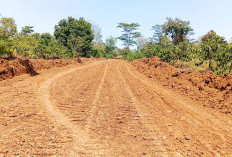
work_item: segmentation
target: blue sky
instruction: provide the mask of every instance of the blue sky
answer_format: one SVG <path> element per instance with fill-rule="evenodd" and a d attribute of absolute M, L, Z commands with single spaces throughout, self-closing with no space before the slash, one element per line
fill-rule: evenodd
<path fill-rule="evenodd" d="M 138 23 L 141 25 L 139 30 L 144 37 L 151 37 L 153 34 L 151 27 L 156 24 L 164 24 L 166 17 L 179 18 L 190 21 L 195 33 L 193 38 L 197 39 L 208 32 L 211 29 L 216 31 L 219 35 L 224 36 L 228 41 L 232 36 L 232 0 L 157 0 L 0 0 L 1 3 L 0 8 L 0 14 L 5 17 L 12 17 L 15 19 L 19 32 L 23 26 L 28 25 L 34 26 L 35 31 L 41 33 L 48 32 L 53 33 L 55 24 L 60 20 L 69 16 L 75 17 L 76 18 L 83 17 L 90 22 L 95 23 L 101 27 L 103 38 L 104 39 L 111 35 L 117 37 L 121 35 L 121 29 L 116 28 L 119 22 L 132 23 Z"/>

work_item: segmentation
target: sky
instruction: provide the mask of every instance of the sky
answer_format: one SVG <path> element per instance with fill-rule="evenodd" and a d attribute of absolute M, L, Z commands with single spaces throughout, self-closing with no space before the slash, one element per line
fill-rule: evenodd
<path fill-rule="evenodd" d="M 190 21 L 190 25 L 194 30 L 194 35 L 190 38 L 198 39 L 209 31 L 213 30 L 220 35 L 225 37 L 228 41 L 232 36 L 232 0 L 0 0 L 0 11 L 1 17 L 12 17 L 15 19 L 19 32 L 23 26 L 28 25 L 34 26 L 35 32 L 42 33 L 48 32 L 53 34 L 54 30 L 54 27 L 60 20 L 71 16 L 78 19 L 82 16 L 86 20 L 101 27 L 101 32 L 103 36 L 103 41 L 110 36 L 119 37 L 121 34 L 121 30 L 117 27 L 119 22 L 130 23 L 139 23 L 140 25 L 139 30 L 145 38 L 153 37 L 152 36 L 154 32 L 150 28 L 157 24 L 163 24 L 166 20 L 167 17 L 176 18 L 180 18 L 186 21 Z M 118 42 L 119 46 L 123 43 Z"/>

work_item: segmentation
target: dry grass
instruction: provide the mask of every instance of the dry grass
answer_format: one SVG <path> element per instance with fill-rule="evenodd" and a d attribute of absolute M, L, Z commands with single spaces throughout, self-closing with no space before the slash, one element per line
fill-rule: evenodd
<path fill-rule="evenodd" d="M 179 61 L 181 60 L 172 63 L 173 66 L 174 64 L 174 66 L 179 68 L 188 69 L 201 72 L 204 71 L 208 71 L 209 69 L 209 60 L 207 60 L 200 64 L 200 61 L 198 59 L 194 59 L 191 61 L 186 62 L 182 61 Z M 212 61 L 212 67 L 215 68 L 217 66 L 215 61 Z"/>

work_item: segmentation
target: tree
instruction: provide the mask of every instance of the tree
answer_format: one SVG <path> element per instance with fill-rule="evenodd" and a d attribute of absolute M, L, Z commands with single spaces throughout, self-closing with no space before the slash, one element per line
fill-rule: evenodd
<path fill-rule="evenodd" d="M 93 26 L 92 24 L 92 29 L 94 33 L 94 40 L 93 41 L 97 43 L 98 42 L 102 42 L 101 28 L 101 27 L 95 24 Z"/>
<path fill-rule="evenodd" d="M 173 44 L 169 39 L 167 36 L 161 36 L 159 39 L 159 45 L 161 45 L 163 47 L 167 47 L 171 45 L 172 47 L 173 45 Z"/>
<path fill-rule="evenodd" d="M 225 54 L 225 58 L 229 63 L 230 61 L 230 66 L 229 73 L 232 73 L 232 43 L 229 43 L 228 46 L 228 50 L 226 56 Z"/>
<path fill-rule="evenodd" d="M 1 17 L 0 24 L 0 35 L 2 36 L 9 37 L 15 35 L 17 31 L 17 27 L 15 23 L 15 20 L 12 18 L 3 17 L 2 19 Z"/>
<path fill-rule="evenodd" d="M 117 38 L 115 38 L 112 36 L 110 36 L 110 37 L 106 39 L 106 44 L 105 42 L 106 46 L 106 53 L 112 53 L 116 47 Z"/>
<path fill-rule="evenodd" d="M 0 36 L 0 55 L 3 55 L 7 54 L 8 58 L 11 59 L 13 58 L 13 54 L 15 51 L 14 45 L 12 40 L 11 38 L 3 37 Z"/>
<path fill-rule="evenodd" d="M 48 50 L 51 56 L 51 57 L 66 58 L 66 57 L 69 58 L 69 53 L 66 52 L 68 52 L 68 48 L 62 45 L 53 37 L 49 43 Z"/>
<path fill-rule="evenodd" d="M 72 55 L 73 59 L 76 55 L 78 55 L 82 52 L 82 48 L 84 44 L 83 38 L 79 37 L 81 36 L 75 36 L 73 33 L 70 38 L 68 40 L 68 45 L 71 49 L 72 51 Z"/>
<path fill-rule="evenodd" d="M 49 46 L 50 41 L 51 43 L 52 38 L 55 38 L 49 33 L 42 33 L 41 36 L 41 40 L 42 44 L 47 45 L 45 46 Z"/>
<path fill-rule="evenodd" d="M 187 61 L 191 60 L 191 52 L 193 52 L 193 46 L 190 42 L 186 41 L 182 42 L 179 43 L 179 44 L 175 46 L 175 50 L 174 55 L 177 57 L 174 57 L 178 60 Z"/>
<path fill-rule="evenodd" d="M 140 32 L 136 32 L 136 31 L 140 25 L 137 23 L 133 23 L 129 24 L 125 23 L 119 23 L 118 27 L 116 28 L 122 28 L 122 30 L 123 34 L 119 37 L 117 38 L 121 40 L 122 40 L 124 44 L 122 45 L 126 46 L 127 51 L 131 50 L 130 49 L 129 47 L 134 45 L 135 44 L 137 43 L 133 40 L 136 38 L 141 37 L 141 33 Z"/>
<path fill-rule="evenodd" d="M 78 44 L 82 43 L 79 50 L 80 50 L 80 54 L 83 56 L 88 56 L 88 53 L 91 53 L 92 48 L 91 43 L 94 38 L 94 36 L 93 32 L 91 28 L 92 24 L 86 21 L 82 18 L 78 18 L 80 19 L 78 20 L 72 17 L 68 17 L 68 19 L 63 19 L 59 21 L 58 25 L 55 26 L 55 30 L 54 35 L 59 42 L 63 45 L 67 47 L 71 50 L 76 46 L 71 44 Z M 72 38 L 77 38 L 74 43 L 74 39 Z"/>
<path fill-rule="evenodd" d="M 106 45 L 105 44 L 101 42 L 99 42 L 95 43 L 97 42 L 93 42 L 93 46 L 94 54 L 93 52 L 92 56 L 97 57 L 103 57 L 105 55 L 106 51 Z"/>
<path fill-rule="evenodd" d="M 41 38 L 41 34 L 37 33 L 34 33 L 30 35 L 35 39 L 39 41 Z"/>
<path fill-rule="evenodd" d="M 14 46 L 16 50 L 18 55 L 23 55 L 25 57 L 35 57 L 35 58 L 37 57 L 35 53 L 32 51 L 37 47 L 38 47 L 40 39 L 40 34 L 37 34 L 36 38 L 32 35 L 27 35 L 17 34 L 14 38 L 14 45 L 16 46 Z"/>
<path fill-rule="evenodd" d="M 225 46 L 220 46 L 219 49 L 219 54 L 218 54 L 216 59 L 218 63 L 218 66 L 222 68 L 220 69 L 219 73 L 225 73 L 227 70 L 230 74 L 232 71 L 232 44 L 231 42 L 225 45 L 223 44 Z"/>
<path fill-rule="evenodd" d="M 171 38 L 174 45 L 178 45 L 181 42 L 186 41 L 188 36 L 193 34 L 193 30 L 190 26 L 189 27 L 190 23 L 189 21 L 184 21 L 180 19 L 176 18 L 174 21 L 172 18 L 167 18 L 167 20 L 164 24 L 163 27 L 163 31 L 165 34 L 166 35 L 170 35 Z"/>
<path fill-rule="evenodd" d="M 157 24 L 154 26 L 152 26 L 152 30 L 154 30 L 154 33 L 152 39 L 153 39 L 155 43 L 159 43 L 160 39 L 160 37 L 164 35 L 162 28 L 164 26 Z"/>
<path fill-rule="evenodd" d="M 148 41 L 149 43 L 149 39 L 147 38 L 141 37 L 140 37 L 136 38 L 136 40 L 137 50 L 141 52 L 141 51 L 145 46 Z"/>
<path fill-rule="evenodd" d="M 33 26 L 25 26 L 23 27 L 22 28 L 21 33 L 24 34 L 28 34 L 26 35 L 33 33 L 34 32 L 33 28 L 35 27 Z"/>
<path fill-rule="evenodd" d="M 15 23 L 15 20 L 12 18 L 11 18 L 4 17 L 0 19 L 0 54 L 7 54 L 8 58 L 11 59 L 13 58 L 13 54 L 15 51 L 15 49 L 13 43 L 13 39 L 12 37 L 16 34 L 17 30 L 17 27 Z"/>
<path fill-rule="evenodd" d="M 222 52 L 221 50 L 226 46 L 226 42 L 224 38 L 218 35 L 212 30 L 209 32 L 201 38 L 201 42 L 202 42 L 201 46 L 203 50 L 203 54 L 204 60 L 209 60 L 209 69 L 212 70 L 212 62 L 213 58 L 215 60 L 219 59 L 220 55 Z"/>

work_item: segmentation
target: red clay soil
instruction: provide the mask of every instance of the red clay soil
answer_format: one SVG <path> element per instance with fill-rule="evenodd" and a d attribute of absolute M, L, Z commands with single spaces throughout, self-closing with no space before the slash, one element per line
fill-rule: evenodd
<path fill-rule="evenodd" d="M 144 74 L 148 77 L 152 79 L 157 81 L 163 85 L 175 90 L 182 94 L 187 96 L 200 102 L 203 106 L 207 106 L 215 109 L 227 114 L 232 114 L 232 75 L 225 74 L 217 75 L 210 71 L 201 73 L 199 72 L 183 69 L 177 68 L 165 62 L 160 61 L 159 57 L 152 57 L 154 58 L 135 60 L 130 63 L 140 72 Z"/>
<path fill-rule="evenodd" d="M 189 156 L 212 157 L 228 157 L 232 155 L 232 120 L 231 115 L 218 112 L 209 108 L 201 106 L 201 101 L 193 100 L 183 94 L 183 95 L 159 84 L 162 77 L 173 77 L 167 73 L 170 67 L 176 75 L 175 68 L 160 62 L 163 66 L 164 70 L 154 76 L 155 73 L 151 73 L 154 69 L 146 71 L 153 78 L 151 79 L 138 72 L 129 62 L 117 59 L 101 60 L 102 61 L 88 59 L 92 62 L 87 61 L 83 64 L 65 66 L 36 71 L 40 74 L 33 77 L 27 74 L 15 77 L 11 79 L 0 81 L 0 157 L 38 157 L 42 156 L 63 157 L 148 157 L 185 157 Z M 135 66 L 148 68 L 149 66 L 141 61 L 134 61 Z M 177 79 L 183 76 L 177 76 L 172 79 Z M 160 61 L 152 61 L 155 63 Z M 183 80 L 182 84 L 186 84 Z M 189 85 L 189 88 L 194 88 Z"/>
<path fill-rule="evenodd" d="M 34 76 L 38 74 L 37 71 L 40 70 L 45 69 L 49 69 L 55 67 L 60 67 L 72 64 L 78 64 L 76 60 L 55 59 L 48 60 L 40 59 L 25 59 L 25 60 L 17 58 L 17 59 L 9 61 L 4 59 L 0 59 L 0 81 L 7 79 L 12 78 L 15 76 L 19 76 L 19 75 L 27 73 L 31 75 L 32 76 Z M 92 60 L 94 59 L 90 59 L 82 58 L 81 61 L 82 63 L 88 61 Z"/>

